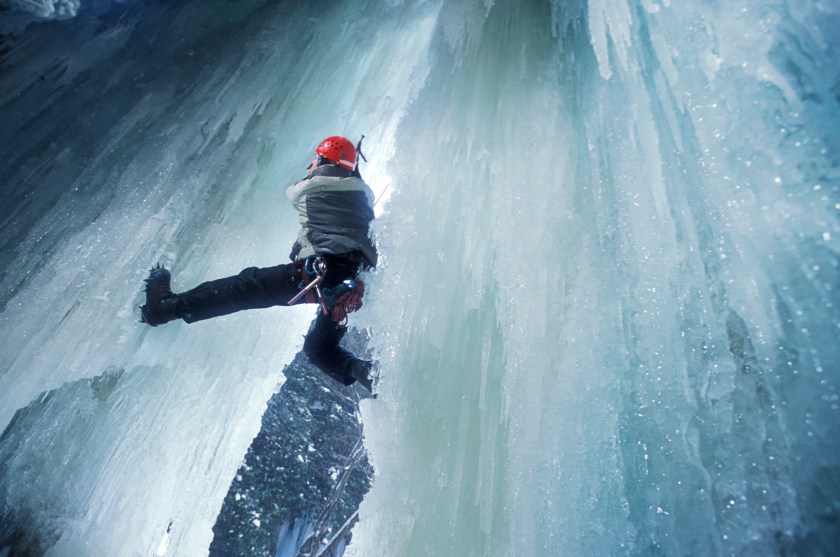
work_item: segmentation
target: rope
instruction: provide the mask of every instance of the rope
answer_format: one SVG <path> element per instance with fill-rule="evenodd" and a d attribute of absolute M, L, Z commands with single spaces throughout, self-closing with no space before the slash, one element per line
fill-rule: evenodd
<path fill-rule="evenodd" d="M 340 296 L 339 296 L 331 309 L 331 318 L 337 323 L 341 325 L 346 325 L 348 314 L 357 311 L 362 307 L 363 303 L 362 299 L 364 295 L 364 284 L 362 280 L 358 278 L 354 280 L 355 286 Z"/>

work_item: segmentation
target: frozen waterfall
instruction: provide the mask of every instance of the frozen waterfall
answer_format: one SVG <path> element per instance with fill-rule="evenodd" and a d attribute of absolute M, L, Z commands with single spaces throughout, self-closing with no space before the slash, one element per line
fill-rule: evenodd
<path fill-rule="evenodd" d="M 840 539 L 840 392 L 840 7 L 836 0 L 534 0 L 375 0 L 318 3 L 262 0 L 28 2 L 5 0 L 0 25 L 0 557 L 27 545 L 49 555 L 206 555 L 223 500 L 313 315 L 312 308 L 279 308 L 151 329 L 137 323 L 143 276 L 159 260 L 172 269 L 175 289 L 284 260 L 297 231 L 296 215 L 283 196 L 285 185 L 303 176 L 316 141 L 331 134 L 366 135 L 363 175 L 381 197 L 374 234 L 381 250 L 381 267 L 369 275 L 365 309 L 351 319 L 383 366 L 378 399 L 361 401 L 366 447 L 377 477 L 361 505 L 348 556 L 831 555 Z M 255 519 L 252 526 L 278 533 L 298 528 Z"/>

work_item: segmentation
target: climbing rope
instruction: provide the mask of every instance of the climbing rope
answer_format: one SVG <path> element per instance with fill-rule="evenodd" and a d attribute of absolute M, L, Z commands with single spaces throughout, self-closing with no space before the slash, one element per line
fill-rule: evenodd
<path fill-rule="evenodd" d="M 357 311 L 362 307 L 363 303 L 362 299 L 364 295 L 364 283 L 360 278 L 346 281 L 339 286 L 346 285 L 348 289 L 344 293 L 340 294 L 330 309 L 332 319 L 340 325 L 346 326 L 348 318 L 348 314 Z"/>

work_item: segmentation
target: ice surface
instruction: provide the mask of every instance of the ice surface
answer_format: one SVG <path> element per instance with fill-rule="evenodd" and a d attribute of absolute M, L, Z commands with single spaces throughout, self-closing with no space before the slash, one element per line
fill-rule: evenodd
<path fill-rule="evenodd" d="M 0 6 L 6 9 L 31 14 L 40 18 L 47 19 L 63 19 L 76 16 L 79 10 L 81 4 L 81 0 L 0 0 Z"/>
<path fill-rule="evenodd" d="M 215 517 L 284 366 L 298 350 L 311 311 L 303 309 L 255 312 L 203 323 L 147 329 L 136 324 L 140 279 L 158 259 L 173 267 L 176 288 L 283 259 L 296 232 L 294 214 L 281 198 L 284 185 L 301 175 L 316 141 L 327 134 L 367 135 L 365 176 L 383 197 L 375 232 L 382 251 L 382 267 L 368 278 L 368 299 L 353 323 L 370 328 L 382 368 L 379 399 L 362 403 L 367 443 L 378 478 L 362 506 L 348 555 L 830 555 L 839 536 L 840 452 L 834 428 L 838 422 L 840 194 L 839 13 L 834 2 L 611 0 L 562 2 L 454 1 L 307 3 L 207 2 L 92 3 L 74 19 L 41 23 L 4 37 L 0 71 L 0 189 L 0 430 L 2 513 L 12 513 L 52 555 L 155 554 L 168 537 L 167 555 L 206 554 Z"/>
<path fill-rule="evenodd" d="M 282 263 L 296 235 L 296 216 L 282 194 L 286 184 L 302 176 L 320 137 L 335 133 L 381 137 L 365 149 L 372 160 L 383 160 L 402 109 L 412 96 L 410 61 L 423 55 L 417 34 L 395 49 L 385 29 L 379 42 L 363 28 L 347 29 L 348 17 L 366 17 L 350 7 L 326 13 L 313 7 L 220 2 L 203 4 L 99 5 L 101 11 L 61 23 L 41 23 L 4 40 L 10 48 L 3 58 L 2 104 L 3 198 L 0 381 L 0 429 L 4 429 L 18 410 L 40 400 L 27 420 L 18 420 L 4 447 L 3 503 L 61 555 L 89 547 L 104 555 L 155 551 L 172 521 L 170 554 L 197 555 L 208 550 L 214 520 L 233 475 L 258 427 L 266 401 L 282 378 L 280 370 L 298 352 L 313 310 L 297 308 L 238 315 L 203 324 L 152 329 L 137 324 L 141 282 L 149 266 L 160 260 L 172 268 L 176 290 L 251 266 Z M 90 381 L 108 374 L 111 395 L 102 401 L 91 394 Z M 346 68 L 325 88 L 323 68 L 339 63 Z M 62 416 L 68 401 L 83 405 L 82 417 Z M 34 460 L 42 459 L 50 473 L 28 474 Z M 343 42 L 316 41 L 316 37 L 344 36 Z M 25 448 L 11 442 L 22 435 Z"/>
<path fill-rule="evenodd" d="M 445 22 L 434 45 L 431 74 L 396 138 L 435 137 L 391 163 L 404 179 L 379 226 L 387 263 L 372 287 L 377 303 L 365 316 L 376 329 L 386 372 L 380 401 L 364 406 L 367 437 L 378 479 L 361 509 L 361 522 L 349 552 L 354 555 L 633 555 L 829 554 L 837 537 L 838 477 L 838 446 L 831 431 L 837 422 L 838 304 L 837 46 L 836 19 L 818 7 L 784 2 L 668 3 L 590 2 L 584 8 L 560 1 L 549 7 L 498 2 L 479 23 L 467 19 L 471 39 L 455 44 Z M 465 19 L 460 3 L 442 8 L 441 20 Z"/>

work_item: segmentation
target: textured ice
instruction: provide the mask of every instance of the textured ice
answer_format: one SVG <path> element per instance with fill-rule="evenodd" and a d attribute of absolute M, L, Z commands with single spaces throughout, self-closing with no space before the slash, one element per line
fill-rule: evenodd
<path fill-rule="evenodd" d="M 368 300 L 353 324 L 368 327 L 383 370 L 379 397 L 362 405 L 367 445 L 377 476 L 346 552 L 353 555 L 830 555 L 839 537 L 840 453 L 837 435 L 840 362 L 840 133 L 840 14 L 836 2 L 612 0 L 534 2 L 467 0 L 311 3 L 207 0 L 200 2 L 86 3 L 76 18 L 35 24 L 4 36 L 0 67 L 0 270 L 0 501 L 53 555 L 154 554 L 168 538 L 167 556 L 206 554 L 217 512 L 284 368 L 298 350 L 311 310 L 281 309 L 237 315 L 210 322 L 148 329 L 135 323 L 141 277 L 158 260 L 172 267 L 176 288 L 284 259 L 297 230 L 294 214 L 281 198 L 284 185 L 302 175 L 313 146 L 326 134 L 367 135 L 365 176 L 383 197 L 375 229 L 383 265 L 367 279 Z M 306 522 L 285 524 L 297 540 Z"/>
<path fill-rule="evenodd" d="M 40 18 L 47 19 L 63 19 L 76 16 L 81 5 L 81 0 L 0 0 L 0 6 L 6 9 L 31 14 Z"/>

